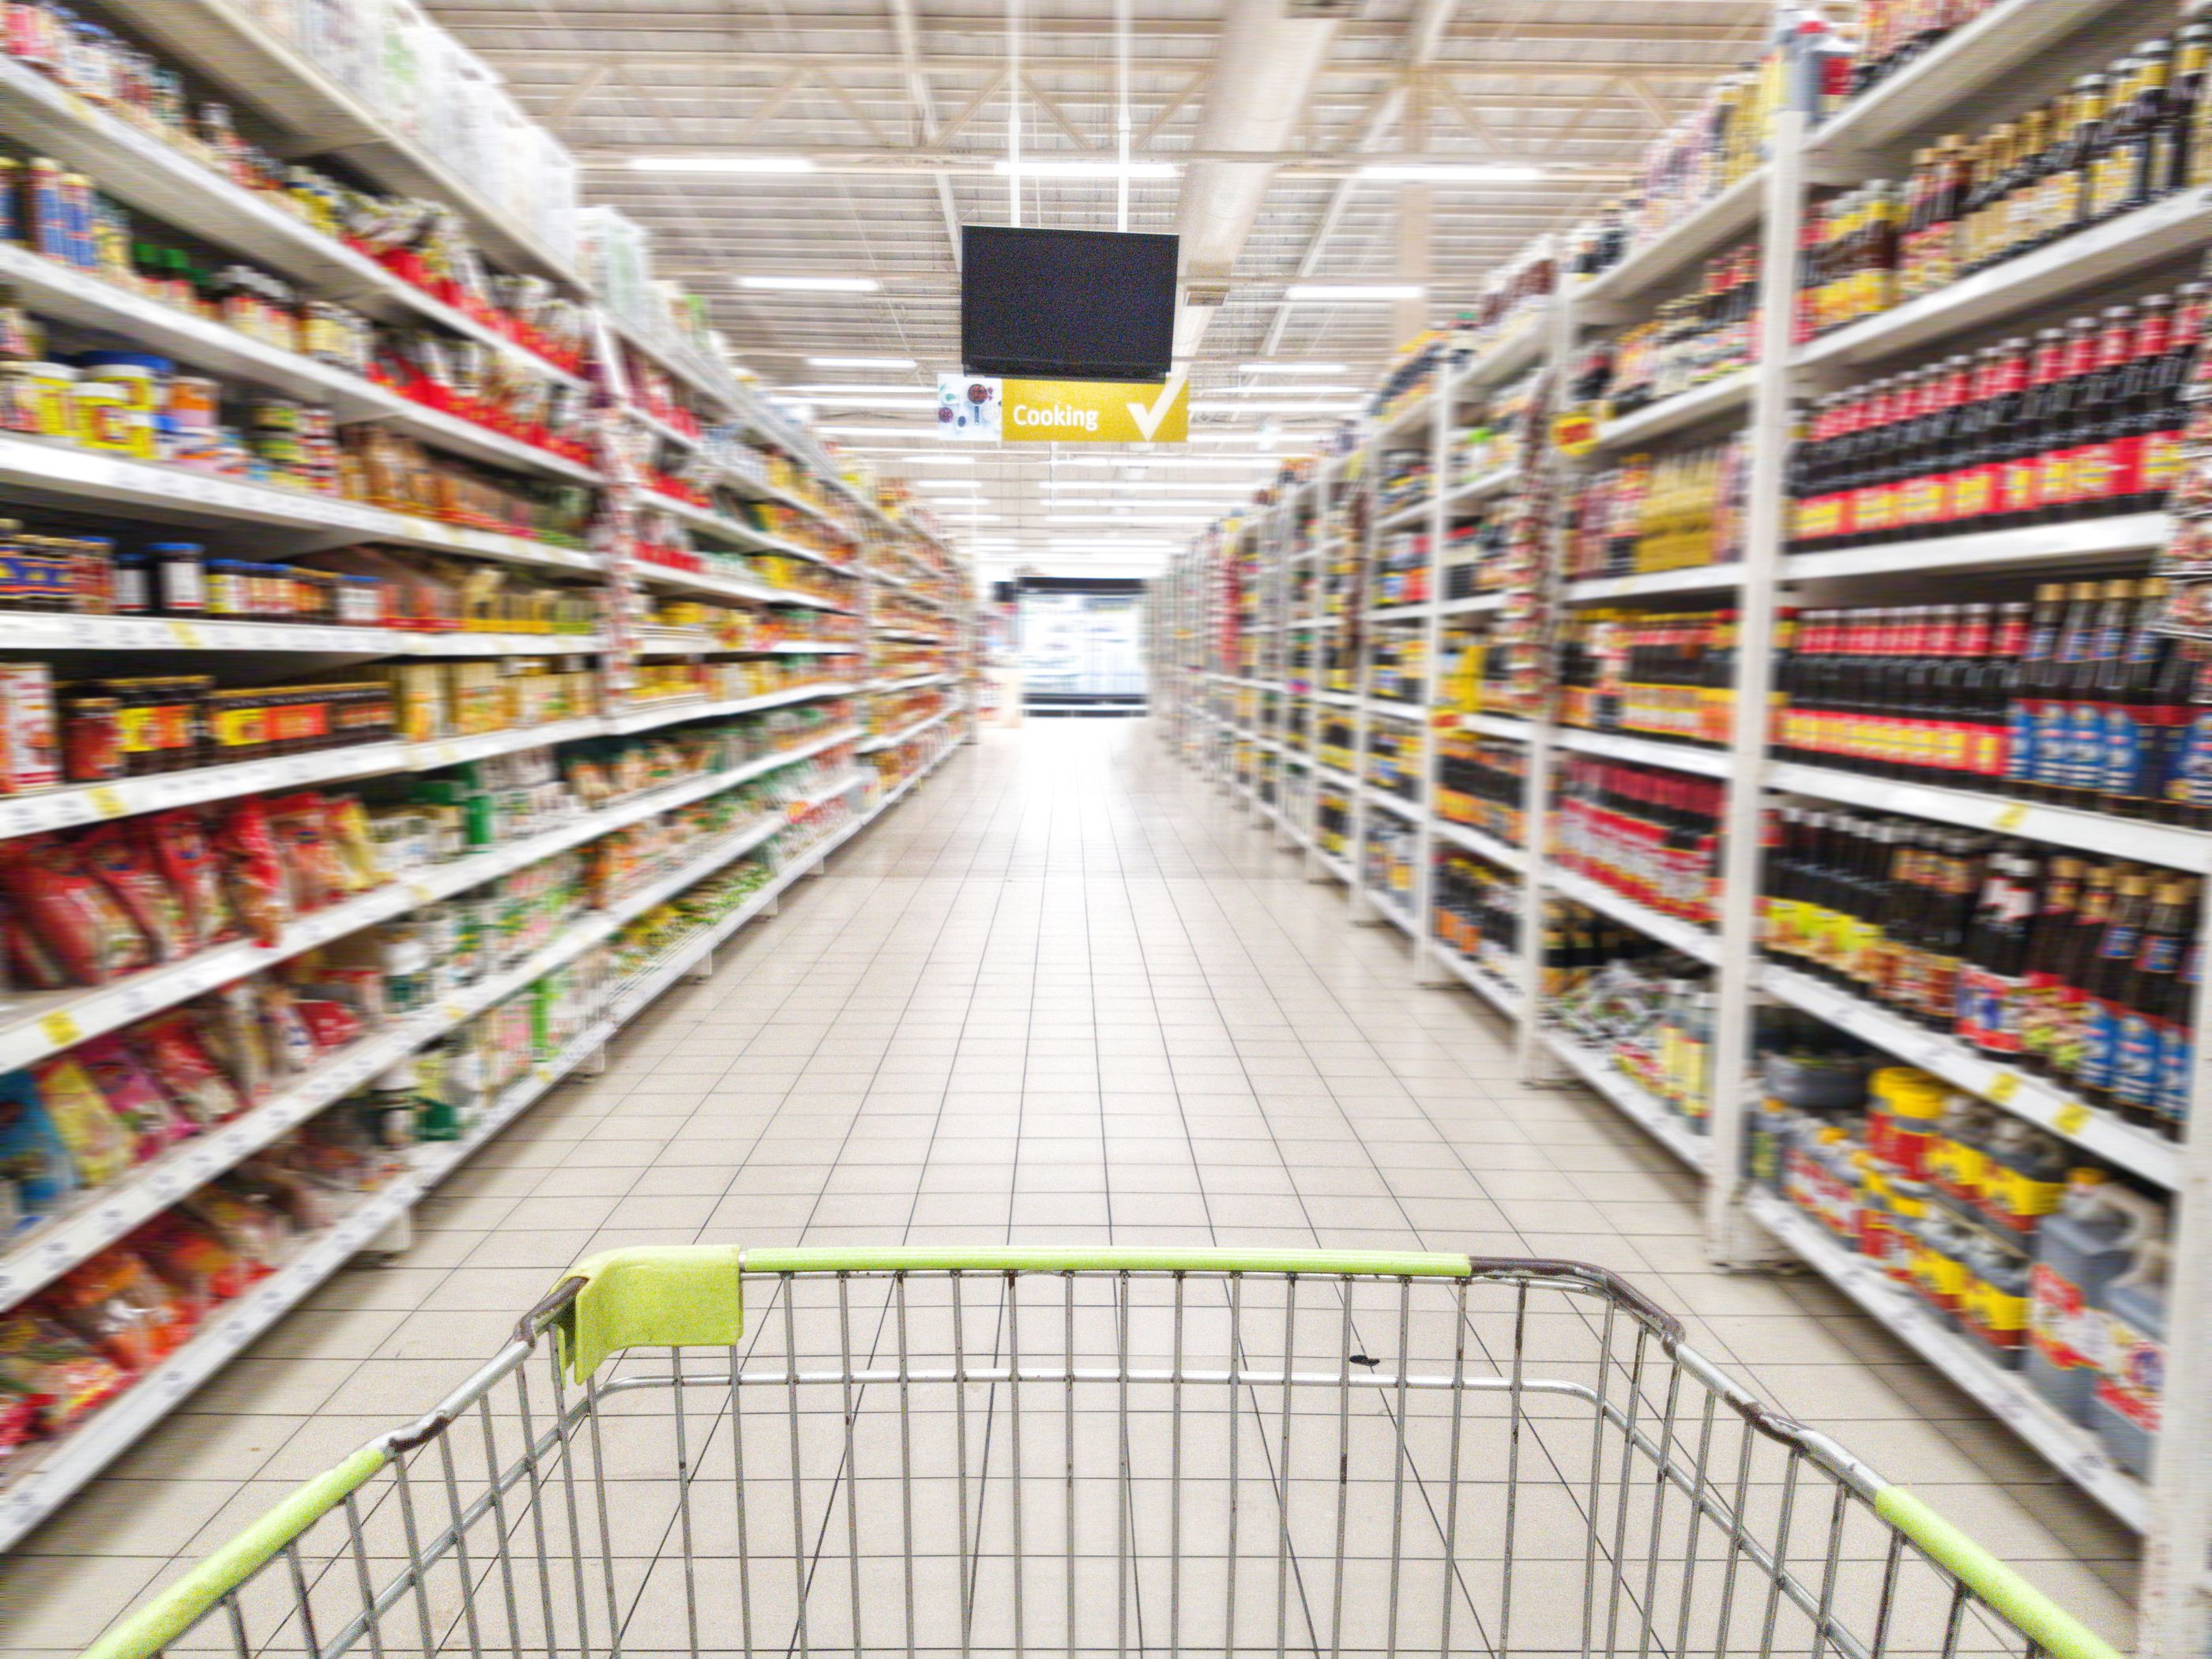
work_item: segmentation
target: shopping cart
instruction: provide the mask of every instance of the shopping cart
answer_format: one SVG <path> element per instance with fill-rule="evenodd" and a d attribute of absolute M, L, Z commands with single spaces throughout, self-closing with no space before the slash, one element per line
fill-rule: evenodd
<path fill-rule="evenodd" d="M 695 1249 L 623 1250 L 583 1263 L 522 1321 L 505 1350 L 421 1421 L 370 1442 L 114 1627 L 89 1652 L 103 1659 L 220 1648 L 246 1655 L 959 1654 L 1447 1654 L 2018 1653 L 2111 1659 L 2115 1650 L 1925 1508 L 1829 1440 L 1765 1408 L 1683 1342 L 1680 1324 L 1610 1272 L 1572 1263 L 1420 1254 L 1137 1250 Z"/>

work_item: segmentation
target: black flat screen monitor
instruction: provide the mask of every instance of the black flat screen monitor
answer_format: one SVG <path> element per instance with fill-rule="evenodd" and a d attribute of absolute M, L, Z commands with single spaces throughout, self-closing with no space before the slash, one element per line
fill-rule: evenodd
<path fill-rule="evenodd" d="M 1176 235 L 969 225 L 963 228 L 962 346 L 964 373 L 1021 378 L 1159 382 L 1169 375 L 1173 340 L 1178 239 Z"/>

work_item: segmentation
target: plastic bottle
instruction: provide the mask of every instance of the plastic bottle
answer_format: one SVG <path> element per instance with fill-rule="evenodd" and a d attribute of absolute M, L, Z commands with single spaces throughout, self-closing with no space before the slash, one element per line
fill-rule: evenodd
<path fill-rule="evenodd" d="M 2103 1369 L 2093 1389 L 2089 1420 L 2115 1464 L 2141 1477 L 2149 1473 L 2160 1421 L 2164 1376 L 2169 1251 L 2164 1239 L 2148 1240 L 2132 1271 L 2109 1285 L 2104 1297 Z"/>
<path fill-rule="evenodd" d="M 2070 1175 L 2057 1212 L 2045 1218 L 2037 1233 L 2036 1258 L 2030 1277 L 2029 1346 L 2023 1367 L 2027 1381 L 2065 1416 L 2087 1426 L 2103 1346 L 2100 1309 L 2109 1285 L 2133 1271 L 2142 1246 L 2164 1231 L 2161 1207 L 2130 1189 L 2108 1184 L 2099 1171 L 2079 1169 Z"/>

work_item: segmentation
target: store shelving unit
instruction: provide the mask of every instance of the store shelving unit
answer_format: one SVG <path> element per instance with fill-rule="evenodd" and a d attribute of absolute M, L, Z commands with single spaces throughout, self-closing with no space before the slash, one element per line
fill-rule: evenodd
<path fill-rule="evenodd" d="M 1426 622 L 1431 675 L 1449 603 L 1407 604 L 1330 616 L 1295 582 L 1303 550 L 1349 528 L 1366 573 L 1383 538 L 1425 522 L 1437 550 L 1455 503 L 1525 487 L 1514 475 L 1451 481 L 1451 399 L 1474 377 L 1544 362 L 1562 382 L 1590 338 L 1643 320 L 1694 285 L 1701 262 L 1752 239 L 1759 244 L 1760 329 L 1753 365 L 1598 427 L 1596 461 L 1742 430 L 1749 455 L 1741 563 L 1554 583 L 1554 611 L 1733 608 L 1737 617 L 1734 715 L 1726 744 L 1706 747 L 1495 716 L 1424 714 L 1413 970 L 1422 981 L 1457 982 L 1519 1028 L 1529 1079 L 1584 1083 L 1705 1180 L 1708 1253 L 1739 1267 L 1793 1264 L 1821 1274 L 2011 1427 L 2059 1472 L 2145 1536 L 2141 1647 L 2168 1659 L 2204 1652 L 2212 1619 L 2212 1062 L 2198 1042 L 2190 1135 L 2170 1139 L 1807 975 L 1762 961 L 1758 939 L 1760 829 L 1765 810 L 1785 797 L 1921 819 L 2204 876 L 2212 873 L 2212 835 L 1966 790 L 1874 777 L 1776 757 L 1766 729 L 1777 614 L 1792 605 L 1917 601 L 1942 596 L 1941 584 L 2143 570 L 2174 528 L 2159 512 L 1793 555 L 1785 549 L 1785 462 L 1793 406 L 1869 375 L 2189 277 L 2212 238 L 2205 191 L 2175 195 L 1801 345 L 1791 338 L 1801 221 L 1813 192 L 1905 176 L 1913 150 L 1947 131 L 1984 131 L 2174 21 L 2161 0 L 1996 0 L 1985 10 L 1815 130 L 1786 112 L 1771 131 L 1764 163 L 1672 222 L 1600 276 L 1557 291 L 1497 337 L 1468 340 L 1425 401 L 1395 409 L 1255 509 L 1276 526 L 1277 568 L 1237 576 L 1241 526 L 1208 532 L 1170 571 L 1170 623 L 1161 637 L 1163 736 L 1225 783 L 1273 740 L 1311 777 L 1350 790 L 1350 858 L 1323 855 L 1309 816 L 1276 819 L 1313 876 L 1346 883 L 1354 921 L 1386 915 L 1362 868 L 1363 824 L 1405 804 L 1365 785 L 1371 739 L 1407 725 L 1365 683 L 1373 628 Z M 2029 1389 L 1810 1218 L 1741 1176 L 1755 1086 L 1741 1063 L 1715 1066 L 1710 1099 L 1686 1114 L 1650 1095 L 1548 1018 L 1532 959 L 1510 988 L 1453 955 L 1435 935 L 1430 879 L 1440 849 L 1471 853 L 1521 884 L 1523 939 L 1539 940 L 1547 896 L 1571 898 L 1710 965 L 1717 1005 L 1713 1054 L 1747 1056 L 1756 1010 L 1765 1002 L 1795 1007 L 2068 1141 L 2169 1200 L 2172 1253 L 2163 1430 L 2151 1478 L 2129 1476 Z M 1693 927 L 1560 868 L 1540 851 L 1553 758 L 1593 755 L 1718 781 L 1725 790 L 1718 925 Z M 1527 745 L 1528 851 L 1440 819 L 1431 811 L 1438 735 L 1451 727 Z M 1437 491 L 1303 535 L 1281 532 L 1310 507 L 1372 485 L 1381 450 L 1406 445 L 1425 416 Z M 1267 720 L 1265 681 L 1286 682 L 1349 734 L 1340 768 Z M 1280 653 L 1318 618 L 1350 645 L 1351 683 L 1304 685 Z M 1265 616 L 1237 605 L 1243 581 L 1292 596 Z M 2212 1030 L 2212 1006 L 2199 987 L 2194 1026 Z M 2212 951 L 2212 904 L 2196 948 Z"/>
<path fill-rule="evenodd" d="M 971 730 L 972 577 L 965 557 L 923 519 L 888 510 L 872 482 L 847 479 L 818 441 L 669 325 L 610 312 L 562 257 L 234 0 L 118 8 L 129 33 L 253 116 L 289 157 L 333 154 L 374 185 L 451 204 L 486 259 L 591 307 L 594 385 L 605 393 L 592 464 L 407 399 L 388 387 L 12 245 L 0 246 L 0 278 L 31 314 L 159 354 L 246 394 L 312 400 L 343 424 L 375 422 L 443 454 L 540 483 L 592 489 L 597 512 L 590 546 L 540 541 L 306 492 L 0 434 L 0 489 L 26 518 L 51 508 L 123 526 L 185 526 L 223 549 L 273 560 L 368 543 L 514 567 L 596 598 L 594 625 L 568 633 L 434 632 L 264 622 L 0 611 L 0 639 L 11 656 L 52 656 L 57 675 L 203 672 L 236 658 L 256 685 L 326 668 L 405 659 L 562 658 L 593 665 L 595 711 L 527 727 L 330 750 L 0 797 L 0 838 L 82 826 L 275 790 L 446 769 L 517 752 L 831 702 L 848 709 L 737 766 L 641 792 L 300 915 L 269 945 L 237 940 L 94 988 L 16 995 L 0 1016 L 0 1070 L 26 1066 L 372 925 L 395 920 L 621 830 L 765 780 L 777 805 L 582 914 L 535 953 L 368 1030 L 235 1115 L 0 1242 L 0 1312 L 4 1312 L 377 1077 L 746 856 L 773 860 L 774 873 L 744 903 L 679 940 L 614 990 L 589 1029 L 497 1097 L 458 1140 L 416 1147 L 404 1174 L 370 1192 L 64 1438 L 12 1454 L 0 1479 L 0 1552 L 5 1552 L 562 1079 L 591 1064 L 622 1027 L 679 979 L 704 973 L 721 941 L 776 910 L 780 896 L 936 770 Z M 0 56 L 0 136 L 88 175 L 112 199 L 296 284 L 302 295 L 484 346 L 572 389 L 588 382 L 117 115 L 76 97 L 25 63 Z M 751 696 L 639 702 L 630 696 L 642 660 L 721 656 L 820 659 L 821 672 Z M 656 591 L 808 614 L 807 637 L 731 647 L 707 631 L 641 628 L 636 618 Z M 726 558 L 693 571 L 638 558 L 637 514 L 664 510 Z M 630 352 L 670 377 L 702 429 L 696 437 L 647 409 L 623 364 Z M 687 455 L 716 507 L 688 506 L 650 487 L 644 465 L 654 455 Z M 880 735 L 869 699 L 933 690 L 937 712 Z M 926 668 L 877 672 L 877 651 L 937 641 Z M 741 520 L 748 501 L 782 510 L 779 535 Z M 808 812 L 839 803 L 843 814 L 801 847 Z M 778 774 L 809 763 L 836 769 L 805 787 Z"/>

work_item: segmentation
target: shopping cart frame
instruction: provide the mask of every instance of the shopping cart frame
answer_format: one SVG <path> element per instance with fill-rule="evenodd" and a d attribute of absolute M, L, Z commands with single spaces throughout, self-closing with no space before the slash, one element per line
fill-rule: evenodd
<path fill-rule="evenodd" d="M 755 1646 L 750 1580 L 741 1577 L 745 1650 L 805 1654 L 811 1568 L 802 1538 L 799 1389 L 841 1389 L 845 1458 L 837 1480 L 852 1546 L 852 1652 L 863 1651 L 855 1397 L 877 1384 L 896 1390 L 902 1437 L 912 1388 L 1005 1386 L 1011 1403 L 1015 1544 L 1021 1545 L 1020 1390 L 1058 1385 L 1067 1399 L 1067 1649 L 1075 1649 L 1075 1396 L 1078 1387 L 1119 1389 L 1122 1492 L 1130 1483 L 1129 1402 L 1132 1386 L 1170 1389 L 1176 1410 L 1175 1534 L 1182 1533 L 1182 1439 L 1185 1390 L 1228 1388 L 1230 1648 L 1249 1649 L 1236 1637 L 1238 1389 L 1278 1389 L 1283 1405 L 1282 1551 L 1291 1551 L 1289 1455 L 1294 1390 L 1334 1389 L 1339 1431 L 1331 1659 L 1343 1651 L 1350 1403 L 1356 1389 L 1395 1399 L 1398 1451 L 1393 1516 L 1402 1510 L 1409 1393 L 1449 1390 L 1450 1470 L 1443 1540 L 1443 1652 L 1451 1652 L 1464 1402 L 1504 1395 L 1515 1482 L 1531 1405 L 1559 1399 L 1593 1408 L 1580 1652 L 1622 1653 L 1622 1601 L 1643 1614 L 1638 1657 L 1687 1652 L 1699 1528 L 1712 1524 L 1726 1580 L 1717 1649 L 1726 1653 L 1740 1571 L 1765 1602 L 1758 1652 L 1772 1653 L 1784 1603 L 1805 1621 L 1814 1658 L 1874 1659 L 1909 1650 L 1890 1612 L 1904 1570 L 1933 1573 L 1948 1605 L 1939 1651 L 1958 1653 L 1970 1611 L 2007 1634 L 1996 1650 L 2070 1659 L 2118 1659 L 2118 1652 L 2011 1568 L 1832 1439 L 1765 1406 L 1686 1341 L 1682 1323 L 1610 1269 L 1572 1261 L 1425 1253 L 1132 1249 L 754 1249 L 688 1246 L 618 1250 L 582 1261 L 519 1322 L 507 1346 L 424 1417 L 371 1441 L 287 1497 L 200 1565 L 109 1628 L 82 1659 L 150 1659 L 221 1612 L 240 1656 L 284 1650 L 328 1659 L 362 1646 L 384 1659 L 390 1620 L 419 1630 L 422 1654 L 459 1644 L 483 1653 L 474 1595 L 491 1570 L 470 1559 L 473 1529 L 492 1529 L 515 1652 L 521 1653 L 515 1577 L 504 1540 L 521 1526 L 506 1501 L 527 1481 L 545 1589 L 546 1650 L 558 1650 L 544 1519 L 557 1483 L 565 1484 L 580 1656 L 592 1653 L 577 1466 L 589 1446 L 602 1544 L 609 1515 L 599 1414 L 623 1394 L 664 1389 L 672 1400 L 690 1653 L 701 1648 L 684 1393 L 704 1386 L 738 1405 L 739 1385 L 781 1390 L 790 1400 L 793 1559 L 799 1573 L 796 1639 Z M 1006 1355 L 979 1364 L 958 1352 L 962 1284 L 1003 1286 L 1010 1324 L 1026 1280 L 1064 1284 L 1067 1352 L 1056 1362 L 1024 1363 L 1017 1339 Z M 800 1354 L 793 1315 L 802 1285 L 832 1285 L 843 1334 L 842 1364 L 805 1373 L 793 1360 L 757 1376 L 742 1370 L 746 1280 L 773 1280 L 788 1356 Z M 1595 1343 L 1596 1384 L 1534 1376 L 1526 1343 L 1532 1296 L 1558 1292 L 1583 1304 Z M 1847 1510 L 1886 1530 L 1881 1599 L 1868 1633 L 1845 1621 L 1837 1601 Z M 908 1285 L 944 1279 L 951 1287 L 955 1353 L 951 1370 L 910 1370 L 904 1362 Z M 1415 1375 L 1407 1337 L 1415 1285 L 1455 1285 L 1455 1351 L 1446 1374 Z M 1344 1350 L 1333 1372 L 1297 1370 L 1292 1350 L 1300 1285 L 1341 1286 Z M 848 1287 L 882 1280 L 898 1311 L 900 1365 L 889 1370 L 854 1362 Z M 1183 1347 L 1187 1285 L 1205 1279 L 1225 1286 L 1232 1338 L 1224 1370 L 1189 1367 Z M 1516 1308 L 1510 1366 L 1496 1375 L 1468 1371 L 1469 1291 L 1502 1286 Z M 1132 1367 L 1130 1285 L 1156 1279 L 1171 1285 L 1175 1352 L 1166 1370 Z M 357 1494 L 388 1471 L 405 1527 L 405 1559 L 386 1583 L 374 1581 Z M 1685 1499 L 1692 1542 L 1673 1638 L 1658 1628 L 1661 1516 L 1669 1491 Z M 1076 1360 L 1076 1284 L 1103 1278 L 1114 1286 L 1119 1363 L 1086 1367 Z M 1352 1350 L 1354 1290 L 1395 1285 L 1400 1360 L 1389 1366 Z M 1280 1283 L 1284 1292 L 1280 1369 L 1249 1361 L 1238 1326 L 1249 1285 Z M 1754 1441 L 1784 1458 L 1777 1535 L 1763 1542 L 1746 1518 Z M 291 1645 L 250 1638 L 241 1599 L 266 1573 L 292 1593 Z M 1809 1568 L 1793 1567 L 1792 1514 L 1817 1474 L 1827 1481 L 1827 1541 Z M 509 1468 L 494 1455 L 491 1395 L 512 1377 L 522 1396 L 523 1462 Z M 1632 1456 L 1650 1458 L 1651 1527 L 1644 1583 L 1631 1582 Z M 319 1632 L 309 1580 L 343 1571 L 358 1581 L 359 1613 Z M 455 1468 L 454 1432 L 480 1417 L 490 1484 L 465 1502 Z M 467 1623 L 434 1638 L 427 1587 L 433 1571 L 458 1564 Z M 1747 1427 L 1732 1486 L 1704 1465 L 1719 1406 Z M 553 1401 L 543 1430 L 532 1424 L 525 1368 L 550 1335 Z M 1510 1644 L 1516 1506 L 1508 1486 L 1497 1653 Z M 300 1545 L 313 1527 L 335 1516 L 345 1525 L 327 1562 L 311 1565 Z M 911 1470 L 908 1471 L 906 1653 L 915 1653 Z M 609 1361 L 666 1351 L 670 1372 L 605 1376 Z M 1388 1652 L 1398 1654 L 1401 1542 L 1393 1522 Z M 1122 1515 L 1118 1653 L 1128 1654 L 1128 1522 Z M 1704 1389 L 1704 1440 L 1691 1458 L 1692 1411 L 1677 1412 L 1685 1379 Z M 623 1651 L 610 1549 L 605 1565 L 608 1659 Z M 408 1480 L 410 1459 L 434 1454 L 429 1497 L 419 1507 Z M 685 1351 L 726 1351 L 727 1373 L 689 1372 Z M 959 1528 L 963 1587 L 970 1545 L 963 1439 Z M 1613 1483 L 1607 1428 L 1620 1455 L 1609 1541 L 1600 1522 Z M 1024 1649 L 1019 1557 L 1014 1572 L 1014 1654 Z M 1610 1597 L 1599 1633 L 1600 1571 L 1610 1568 Z M 1274 1652 L 1321 1650 L 1286 1642 L 1279 1607 Z M 444 1510 L 444 1526 L 428 1531 L 417 1509 Z M 1181 1620 L 1170 1614 L 1170 1651 L 1182 1648 Z M 969 1651 L 964 1587 L 960 1651 Z"/>

